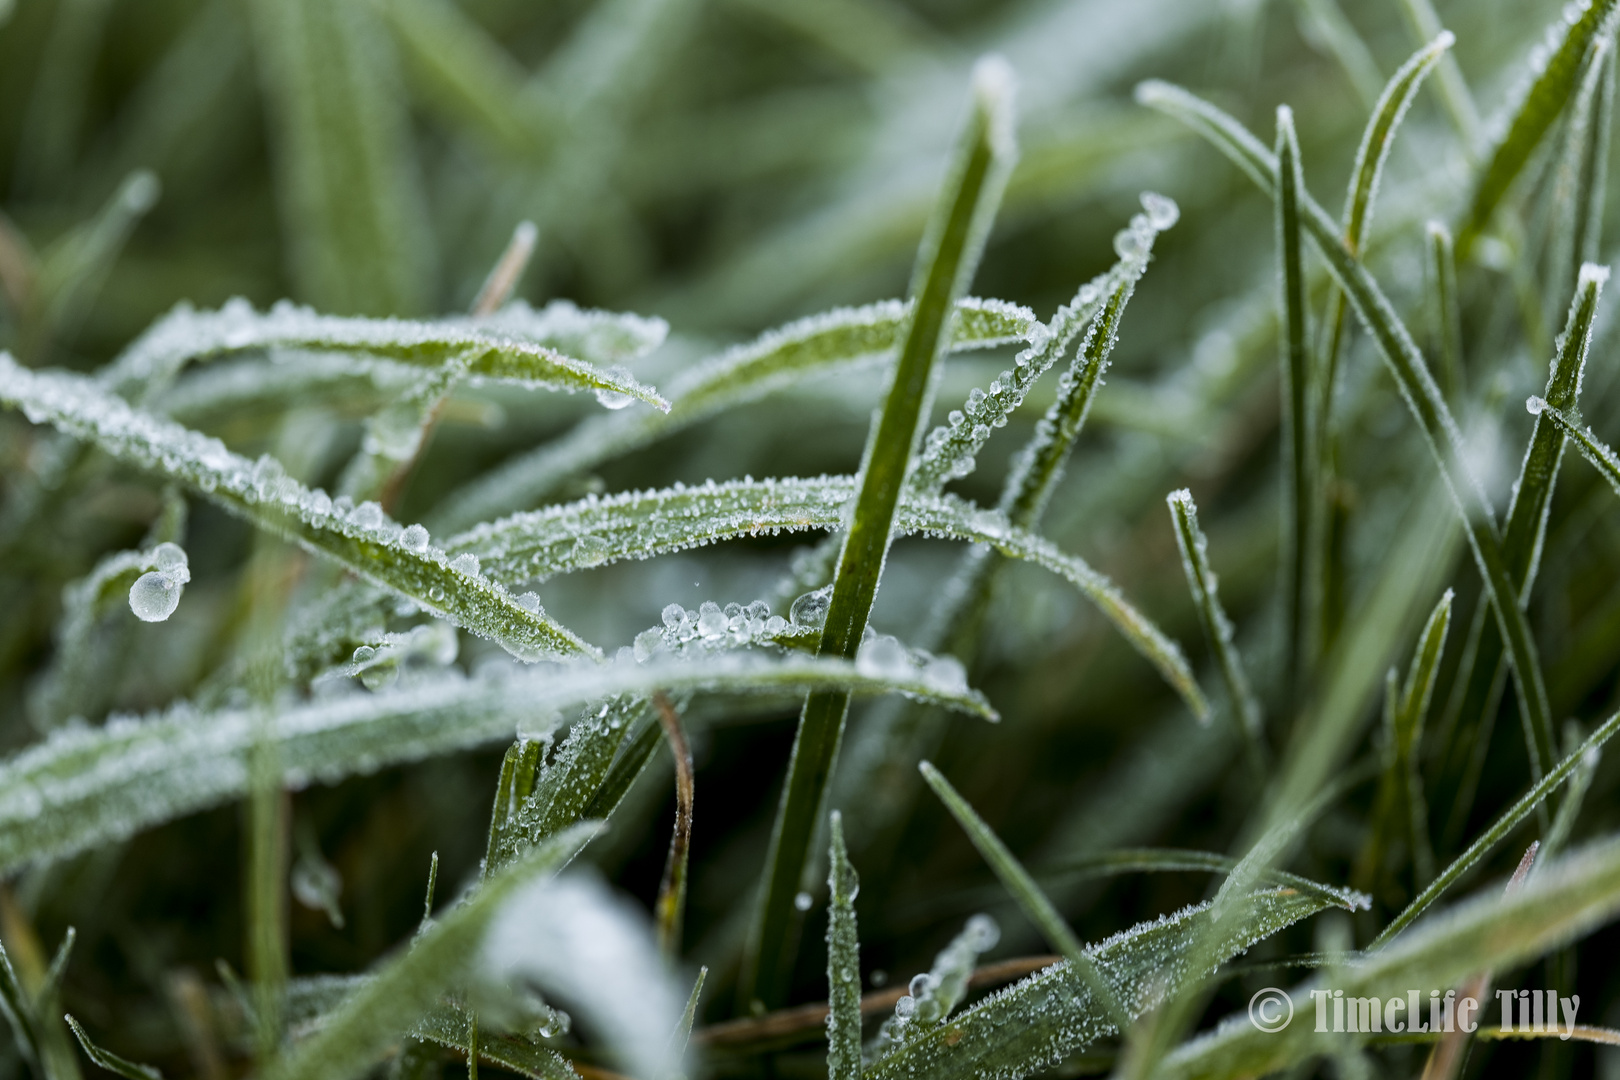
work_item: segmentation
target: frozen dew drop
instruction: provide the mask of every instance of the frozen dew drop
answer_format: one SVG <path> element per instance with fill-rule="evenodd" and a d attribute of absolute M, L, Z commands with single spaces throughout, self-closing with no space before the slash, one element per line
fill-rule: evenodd
<path fill-rule="evenodd" d="M 578 567 L 595 567 L 607 561 L 610 553 L 607 541 L 596 535 L 587 533 L 579 537 L 574 543 L 571 558 Z"/>
<path fill-rule="evenodd" d="M 913 996 L 907 995 L 901 997 L 895 1004 L 895 1016 L 904 1019 L 908 1019 L 915 1013 L 917 1003 Z"/>
<path fill-rule="evenodd" d="M 965 414 L 960 410 L 951 410 L 948 415 L 947 419 L 951 427 L 958 427 L 965 421 Z"/>
<path fill-rule="evenodd" d="M 386 519 L 380 504 L 373 501 L 366 501 L 355 510 L 352 520 L 358 527 L 369 530 L 374 530 L 380 528 Z"/>
<path fill-rule="evenodd" d="M 822 588 L 802 595 L 795 600 L 790 608 L 790 620 L 797 626 L 814 629 L 819 629 L 825 624 L 833 587 L 829 585 Z"/>
<path fill-rule="evenodd" d="M 633 648 L 634 656 L 637 662 L 645 662 L 665 646 L 663 634 L 659 629 L 654 628 L 643 631 L 634 639 Z"/>
<path fill-rule="evenodd" d="M 892 636 L 879 634 L 862 644 L 857 655 L 856 666 L 861 673 L 872 677 L 905 678 L 913 674 L 913 669 L 908 651 L 900 641 Z"/>
<path fill-rule="evenodd" d="M 962 693 L 967 691 L 968 687 L 966 672 L 962 664 L 953 656 L 936 656 L 929 661 L 924 672 L 926 680 L 936 689 L 948 693 Z"/>
<path fill-rule="evenodd" d="M 1133 228 L 1127 228 L 1119 231 L 1114 237 L 1113 246 L 1116 253 L 1121 259 L 1139 259 L 1146 253 L 1148 246 L 1142 234 Z"/>
<path fill-rule="evenodd" d="M 778 615 L 773 615 L 765 620 L 764 631 L 767 635 L 774 636 L 779 635 L 788 625 L 787 621 Z"/>
<path fill-rule="evenodd" d="M 687 614 L 680 604 L 672 603 L 663 608 L 661 615 L 661 620 L 666 628 L 673 630 L 679 627 Z"/>
<path fill-rule="evenodd" d="M 521 594 L 516 597 L 517 604 L 530 613 L 537 615 L 541 613 L 542 609 L 539 594 L 529 591 Z"/>
<path fill-rule="evenodd" d="M 595 397 L 602 406 L 611 410 L 617 410 L 622 409 L 632 404 L 635 399 L 627 394 L 604 388 L 595 389 Z M 608 369 L 606 374 L 617 381 L 626 382 L 631 379 L 629 372 L 621 366 Z"/>
<path fill-rule="evenodd" d="M 725 633 L 728 627 L 728 621 L 719 606 L 712 601 L 706 601 L 700 606 L 697 624 L 697 630 L 703 637 L 711 639 L 720 637 Z"/>
<path fill-rule="evenodd" d="M 1537 396 L 1530 396 L 1526 402 L 1526 408 L 1529 413 L 1534 416 L 1540 416 L 1546 407 L 1545 400 Z"/>
<path fill-rule="evenodd" d="M 924 997 L 932 988 L 931 976 L 927 973 L 920 973 L 912 978 L 908 986 L 909 993 L 915 998 Z"/>
<path fill-rule="evenodd" d="M 411 552 L 420 553 L 426 549 L 430 542 L 430 536 L 428 530 L 419 523 L 406 527 L 402 533 L 400 539 L 401 545 Z"/>
<path fill-rule="evenodd" d="M 469 553 L 464 553 L 455 557 L 449 564 L 451 569 L 468 576 L 477 577 L 480 572 L 480 562 L 476 555 Z"/>
<path fill-rule="evenodd" d="M 811 908 L 813 904 L 813 898 L 811 894 L 807 892 L 801 891 L 796 894 L 794 901 L 795 909 L 801 912 L 808 912 Z"/>
<path fill-rule="evenodd" d="M 356 648 L 352 655 L 352 662 L 356 664 L 365 664 L 370 662 L 376 657 L 376 648 L 366 645 L 361 645 Z"/>
<path fill-rule="evenodd" d="M 1179 206 L 1170 198 L 1154 192 L 1143 192 L 1139 200 L 1154 230 L 1163 231 L 1175 225 L 1179 219 Z"/>
<path fill-rule="evenodd" d="M 965 928 L 973 947 L 981 953 L 990 950 L 998 943 L 1000 936 L 999 926 L 991 916 L 981 913 L 970 917 Z"/>
<path fill-rule="evenodd" d="M 144 574 L 132 585 L 129 594 L 129 602 L 132 612 L 141 620 L 147 622 L 161 622 L 167 620 L 177 608 L 184 585 L 175 574 L 164 571 L 153 571 Z"/>
<path fill-rule="evenodd" d="M 188 558 L 186 552 L 178 545 L 171 542 L 164 542 L 156 546 L 152 552 L 153 564 L 157 570 L 169 572 L 188 565 Z"/>

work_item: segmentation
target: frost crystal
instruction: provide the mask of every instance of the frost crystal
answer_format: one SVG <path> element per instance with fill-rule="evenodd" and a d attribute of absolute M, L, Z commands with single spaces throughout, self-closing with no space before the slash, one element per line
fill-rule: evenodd
<path fill-rule="evenodd" d="M 141 575 L 129 589 L 129 606 L 136 617 L 145 622 L 165 622 L 177 608 L 184 586 L 190 579 L 187 555 L 178 545 L 166 542 L 156 546 L 145 561 L 155 569 Z"/>

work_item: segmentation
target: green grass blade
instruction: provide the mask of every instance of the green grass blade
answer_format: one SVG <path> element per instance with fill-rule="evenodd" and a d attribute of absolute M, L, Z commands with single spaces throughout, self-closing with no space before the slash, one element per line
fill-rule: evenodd
<path fill-rule="evenodd" d="M 859 648 L 892 538 L 895 512 L 928 410 L 955 305 L 972 278 L 1015 156 L 1011 71 L 997 59 L 977 67 L 970 117 L 919 250 L 912 290 L 916 300 L 884 404 L 867 444 L 852 518 L 844 541 L 819 646 L 819 655 L 853 658 Z M 766 863 L 765 883 L 741 983 L 745 1000 L 778 1000 L 797 944 L 793 904 L 842 737 L 849 699 L 844 693 L 811 693 L 802 713 Z"/>
<path fill-rule="evenodd" d="M 1412 902 L 1378 934 L 1369 948 L 1375 949 L 1386 945 L 1423 913 L 1442 893 L 1493 848 L 1503 840 L 1580 767 L 1588 754 L 1600 748 L 1620 727 L 1620 712 L 1606 721 L 1573 752 L 1565 757 L 1528 792 L 1500 816 L 1460 855 L 1434 878 Z"/>
<path fill-rule="evenodd" d="M 827 1069 L 829 1080 L 859 1080 L 861 1073 L 861 976 L 858 931 L 854 900 L 859 888 L 859 881 L 845 848 L 840 814 L 833 811 L 830 826 L 828 927 L 826 932 L 829 1009 L 826 1023 L 828 1043 Z"/>
<path fill-rule="evenodd" d="M 0 353 L 0 401 L 19 407 L 35 422 L 47 422 L 124 462 L 186 485 L 217 505 L 411 600 L 418 606 L 498 643 L 514 655 L 527 659 L 589 652 L 592 648 L 539 610 L 532 610 L 479 571 L 475 558 L 458 564 L 433 547 L 424 530 L 401 530 L 372 502 L 355 509 L 296 483 L 272 457 L 262 457 L 255 463 L 230 452 L 219 441 L 139 411 L 87 378 L 62 372 L 35 373 L 17 366 L 7 354 Z"/>
<path fill-rule="evenodd" d="M 321 315 L 312 309 L 283 303 L 261 314 L 244 301 L 234 301 L 215 311 L 197 311 L 184 304 L 156 323 L 126 349 L 103 378 L 114 389 L 165 384 L 187 363 L 252 352 L 296 350 L 380 358 L 431 374 L 449 368 L 472 379 L 504 382 L 526 387 L 627 395 L 667 412 L 670 404 L 655 391 L 621 371 L 601 371 L 595 363 L 616 363 L 643 354 L 661 343 L 668 328 L 662 321 L 612 313 L 583 311 L 564 301 L 536 311 L 521 303 L 490 316 L 446 318 L 430 322 Z M 564 349 L 579 349 L 584 360 L 565 354 Z"/>
<path fill-rule="evenodd" d="M 1523 887 L 1504 897 L 1496 888 L 1427 923 L 1396 945 L 1348 965 L 1337 967 L 1319 979 L 1290 991 L 1297 1010 L 1294 1022 L 1279 1032 L 1262 1031 L 1250 1022 L 1246 1012 L 1229 1018 L 1213 1032 L 1181 1047 L 1165 1063 L 1161 1076 L 1176 1078 L 1270 1075 L 1322 1053 L 1326 1048 L 1311 1019 L 1313 992 L 1343 993 L 1345 997 L 1403 998 L 1412 988 L 1456 986 L 1482 969 L 1502 970 L 1518 966 L 1611 920 L 1620 909 L 1620 843 L 1610 840 L 1573 854 L 1532 877 Z"/>
<path fill-rule="evenodd" d="M 476 554 L 485 572 L 500 581 L 536 580 L 627 558 L 641 559 L 728 539 L 808 529 L 837 529 L 845 522 L 845 508 L 857 492 L 853 477 L 826 477 L 730 481 L 587 499 L 511 517 L 472 529 L 445 542 L 448 552 Z M 912 493 L 901 500 L 893 523 L 896 535 L 920 534 L 990 545 L 1005 557 L 1038 564 L 1073 583 L 1182 697 L 1197 718 L 1206 718 L 1210 708 L 1179 646 L 1128 601 L 1113 582 L 1078 557 L 1061 551 L 1051 542 L 1010 525 L 1000 512 L 982 509 L 953 496 L 924 496 Z"/>
<path fill-rule="evenodd" d="M 590 418 L 559 440 L 520 455 L 464 486 L 437 511 L 435 522 L 447 529 L 461 529 L 534 504 L 564 481 L 613 458 L 666 437 L 728 409 L 747 404 L 816 374 L 869 362 L 890 354 L 900 343 L 914 306 L 910 303 L 888 301 L 855 308 L 837 309 L 790 323 L 700 363 L 676 376 L 668 388 L 676 407 L 667 415 L 628 411 Z M 986 348 L 1018 341 L 1041 341 L 1044 327 L 1031 310 L 997 300 L 960 299 L 948 331 L 951 351 Z"/>
<path fill-rule="evenodd" d="M 1489 226 L 1497 208 L 1578 87 L 1586 54 L 1615 6 L 1615 0 L 1582 0 L 1565 8 L 1549 33 L 1549 41 L 1556 37 L 1558 42 L 1548 53 L 1539 55 L 1531 84 L 1511 110 L 1511 120 L 1490 152 L 1489 160 L 1479 174 L 1470 203 L 1457 229 L 1457 258 L 1466 261 L 1477 239 Z"/>
<path fill-rule="evenodd" d="M 1430 221 L 1426 230 L 1429 248 L 1429 278 L 1432 289 L 1435 351 L 1439 359 L 1439 378 L 1446 397 L 1452 402 L 1458 402 L 1464 387 L 1464 378 L 1461 311 L 1457 287 L 1454 246 L 1450 232 L 1441 222 Z"/>
<path fill-rule="evenodd" d="M 1463 142 L 1465 152 L 1472 158 L 1480 138 L 1481 123 L 1477 108 L 1455 57 L 1448 52 L 1440 59 L 1436 80 L 1437 95 Z M 1400 0 L 1400 6 L 1417 43 L 1433 41 L 1442 31 L 1442 24 L 1430 0 Z"/>
<path fill-rule="evenodd" d="M 1119 1030 L 1098 1007 L 1090 987 L 1073 964 L 1059 963 L 983 1001 L 876 1064 L 866 1075 L 872 1080 L 899 1080 L 911 1076 L 926 1076 L 936 1080 L 968 1080 L 985 1077 L 1015 1078 L 1055 1065 L 1100 1038 Z M 1206 903 L 1138 926 L 1087 949 L 1087 955 L 1116 984 L 1132 988 L 1126 1004 L 1133 1018 L 1156 1006 L 1162 994 L 1206 973 L 1189 971 L 1191 941 L 1206 931 L 1211 917 Z M 1284 928 L 1323 909 L 1325 902 L 1291 890 L 1264 890 L 1247 898 L 1242 919 L 1230 920 L 1219 944 L 1218 960 L 1225 960 Z"/>
<path fill-rule="evenodd" d="M 426 306 L 434 261 L 433 238 L 411 146 L 410 120 L 399 92 L 391 40 L 375 6 L 356 0 L 255 0 L 249 6 L 259 71 L 269 110 L 283 232 L 301 294 L 327 311 L 380 315 L 415 313 Z"/>
<path fill-rule="evenodd" d="M 973 844 L 1026 916 L 1037 926 L 1048 943 L 1070 962 L 1105 1018 L 1123 1028 L 1128 1021 L 1128 1015 L 1116 989 L 1099 968 L 1094 958 L 1083 949 L 1077 937 L 1035 881 L 972 807 L 931 763 L 922 761 L 919 768 L 925 780 L 966 833 Z"/>
<path fill-rule="evenodd" d="M 156 175 L 142 168 L 127 176 L 97 215 L 42 252 L 35 285 L 44 332 L 53 336 L 73 327 L 94 300 L 134 228 L 157 201 L 161 189 Z"/>
<path fill-rule="evenodd" d="M 88 1058 L 100 1068 L 130 1080 L 161 1080 L 162 1073 L 154 1067 L 136 1063 L 101 1048 L 95 1044 L 74 1017 L 67 1015 L 65 1020 Z"/>
<path fill-rule="evenodd" d="M 1137 872 L 1195 872 L 1230 873 L 1238 864 L 1238 860 L 1220 853 L 1182 849 L 1139 848 L 1135 849 L 1119 849 L 1050 862 L 1040 867 L 1039 876 L 1046 878 L 1074 875 L 1080 878 L 1104 877 Z M 1284 871 L 1268 868 L 1263 874 L 1265 883 L 1293 888 L 1313 896 L 1327 904 L 1353 911 L 1369 908 L 1370 898 L 1352 889 L 1324 884 Z"/>
<path fill-rule="evenodd" d="M 333 1080 L 363 1074 L 382 1054 L 390 1043 L 419 1020 L 475 959 L 490 924 L 498 918 L 504 905 L 529 884 L 547 879 L 571 861 L 600 828 L 594 824 L 581 824 L 556 837 L 504 873 L 490 879 L 470 898 L 414 940 L 408 951 L 386 962 L 374 978 L 363 985 L 317 1032 L 267 1071 L 270 1080 L 293 1080 L 306 1077 Z"/>
<path fill-rule="evenodd" d="M 1598 38 L 1586 58 L 1580 82 L 1573 96 L 1559 156 L 1553 169 L 1547 261 L 1546 292 L 1551 309 L 1556 310 L 1584 262 L 1597 262 L 1603 208 L 1612 102 L 1614 38 L 1612 31 Z"/>
<path fill-rule="evenodd" d="M 862 694 L 898 691 L 984 717 L 995 716 L 981 697 L 930 672 L 882 673 L 846 662 L 789 654 L 777 662 L 739 654 L 681 663 L 615 664 L 478 679 L 445 674 L 379 692 L 279 709 L 267 731 L 286 785 L 294 788 L 512 739 L 519 726 L 534 739 L 553 729 L 570 709 L 617 695 L 647 696 L 655 692 L 783 695 L 823 687 L 841 687 Z M 124 838 L 139 830 L 244 796 L 248 790 L 248 767 L 258 721 L 248 710 L 205 712 L 184 705 L 139 721 L 124 716 L 96 729 L 65 730 L 0 763 L 0 872 Z M 575 794 L 587 806 L 598 787 Z M 578 819 L 577 807 L 563 816 L 563 825 Z"/>
<path fill-rule="evenodd" d="M 1620 458 L 1614 450 L 1596 438 L 1589 427 L 1582 424 L 1578 417 L 1555 407 L 1541 398 L 1533 396 L 1527 400 L 1527 409 L 1537 417 L 1546 416 L 1562 434 L 1572 440 L 1579 451 L 1620 494 Z"/>
<path fill-rule="evenodd" d="M 1426 883 L 1434 877 L 1433 853 L 1429 834 L 1428 815 L 1419 766 L 1425 722 L 1451 617 L 1453 593 L 1448 589 L 1431 615 L 1422 632 L 1392 717 L 1395 776 L 1402 800 L 1417 882 Z"/>
<path fill-rule="evenodd" d="M 1130 242 L 1117 242 L 1119 261 L 1108 271 L 1083 285 L 1069 304 L 1062 306 L 1041 334 L 1032 334 L 1029 348 L 1018 354 L 1013 367 L 1000 373 L 984 391 L 972 390 L 962 408 L 949 414 L 948 423 L 931 431 L 909 482 L 919 491 L 935 491 L 948 480 L 968 475 L 974 468 L 976 455 L 989 439 L 993 428 L 1003 427 L 1039 377 L 1060 359 L 1069 344 L 1085 330 L 1080 354 L 1097 353 L 1094 365 L 1098 375 L 1106 366 L 1107 349 L 1112 345 L 1111 332 L 1135 282 L 1145 273 L 1157 234 L 1174 225 L 1180 210 L 1166 197 L 1149 192 L 1141 196 L 1144 212 L 1132 219 L 1132 228 L 1120 235 Z M 1095 321 L 1107 311 L 1110 325 L 1100 328 Z M 1102 349 L 1091 347 L 1101 331 Z M 1071 370 L 1066 379 L 1072 386 L 1077 374 Z M 1095 375 L 1087 384 L 1087 402 Z"/>
<path fill-rule="evenodd" d="M 1332 219 L 1302 190 L 1300 199 L 1301 221 L 1377 347 L 1419 425 L 1465 527 L 1467 538 L 1508 650 L 1524 722 L 1532 777 L 1539 777 L 1553 757 L 1553 738 L 1549 707 L 1537 650 L 1502 552 L 1502 542 L 1489 501 L 1464 459 L 1462 435 L 1407 328 L 1370 273 L 1344 244 Z M 1138 100 L 1186 122 L 1210 140 L 1254 179 L 1264 192 L 1276 196 L 1277 161 L 1242 125 L 1220 110 L 1181 89 L 1162 82 L 1146 82 L 1137 87 Z"/>
<path fill-rule="evenodd" d="M 1275 201 L 1276 229 L 1280 265 L 1281 315 L 1282 434 L 1286 481 L 1284 493 L 1282 571 L 1286 590 L 1285 667 L 1287 685 L 1291 687 L 1303 680 L 1313 662 L 1316 619 L 1314 559 L 1321 457 L 1317 444 L 1318 406 L 1327 404 L 1308 356 L 1307 295 L 1298 204 L 1303 185 L 1298 144 L 1290 108 L 1279 106 L 1277 113 L 1278 196 Z M 1235 698 L 1236 714 L 1247 720 Z"/>
<path fill-rule="evenodd" d="M 1219 600 L 1216 577 L 1209 564 L 1206 539 L 1197 522 L 1197 510 L 1190 491 L 1183 488 L 1166 496 L 1184 571 L 1199 619 L 1222 676 L 1234 720 L 1249 743 L 1257 765 L 1264 757 L 1264 743 L 1260 707 L 1251 690 L 1243 664 L 1233 639 L 1233 628 Z"/>

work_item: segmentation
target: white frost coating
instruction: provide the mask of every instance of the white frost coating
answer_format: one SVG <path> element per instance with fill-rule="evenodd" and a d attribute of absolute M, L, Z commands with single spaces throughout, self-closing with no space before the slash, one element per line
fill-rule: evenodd
<path fill-rule="evenodd" d="M 367 354 L 418 367 L 436 368 L 451 360 L 465 364 L 471 377 L 563 390 L 606 389 L 629 395 L 667 412 L 670 404 L 654 390 L 627 376 L 615 376 L 540 341 L 539 336 L 504 328 L 526 325 L 521 315 L 481 322 L 462 318 L 432 322 L 328 316 L 283 300 L 263 314 L 238 297 L 214 312 L 200 312 L 183 303 L 155 324 L 125 351 L 104 374 L 105 385 L 120 391 L 165 384 L 187 361 L 250 351 L 297 349 Z M 643 327 L 630 335 L 639 342 L 654 336 Z"/>
<path fill-rule="evenodd" d="M 613 892 L 592 872 L 583 870 L 525 884 L 502 904 L 486 932 L 478 958 L 483 974 L 501 984 L 532 985 L 567 1000 L 574 1011 L 607 1037 L 627 1074 L 652 1080 L 686 1073 L 669 1036 L 682 1016 L 683 999 L 661 959 L 644 914 Z"/>
<path fill-rule="evenodd" d="M 403 530 L 373 502 L 354 507 L 350 501 L 303 487 L 269 455 L 252 462 L 229 451 L 221 441 L 134 408 L 92 380 L 62 371 L 37 372 L 19 366 L 7 353 L 0 353 L 0 400 L 20 407 L 32 423 L 50 423 L 68 435 L 91 442 L 118 459 L 188 484 L 227 509 L 295 540 L 313 552 L 335 559 L 378 584 L 395 590 L 429 611 L 492 640 L 522 659 L 535 660 L 546 654 L 588 652 L 590 647 L 559 625 L 520 606 L 501 585 L 477 573 L 476 563 L 453 567 L 444 552 L 430 546 L 414 552 L 402 542 Z"/>
<path fill-rule="evenodd" d="M 620 363 L 635 360 L 653 351 L 667 339 L 669 324 L 661 318 L 583 309 L 566 300 L 553 300 L 537 311 L 524 301 L 517 299 L 491 315 L 467 320 L 471 325 L 558 350 L 594 363 Z"/>
<path fill-rule="evenodd" d="M 882 1059 L 903 1045 L 938 1027 L 965 996 L 969 978 L 980 956 L 996 945 L 1000 938 L 1000 929 L 994 919 L 984 914 L 976 914 L 968 920 L 963 930 L 936 956 L 929 972 L 915 976 L 908 985 L 909 994 L 898 1002 L 893 1016 L 886 1020 L 863 1053 L 863 1059 L 870 1064 Z"/>

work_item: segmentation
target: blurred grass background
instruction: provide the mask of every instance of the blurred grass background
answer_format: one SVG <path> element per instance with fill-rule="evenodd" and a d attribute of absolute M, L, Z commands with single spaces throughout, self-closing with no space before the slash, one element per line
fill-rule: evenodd
<path fill-rule="evenodd" d="M 1275 250 L 1271 205 L 1216 153 L 1129 96 L 1139 78 L 1174 78 L 1266 133 L 1276 103 L 1294 106 L 1309 187 L 1335 209 L 1373 98 L 1418 40 L 1401 0 L 600 0 L 0 0 L 0 342 L 29 364 L 93 369 L 174 304 L 293 298 L 334 313 L 423 315 L 464 310 L 518 220 L 537 222 L 540 246 L 518 295 L 664 316 L 676 339 L 637 371 L 654 381 L 718 346 L 826 306 L 901 295 L 974 57 L 1000 51 L 1019 73 L 1022 156 L 973 292 L 1031 305 L 1044 317 L 1114 258 L 1109 241 L 1149 187 L 1182 205 L 1126 318 L 1113 370 L 1048 520 L 1050 536 L 1110 573 L 1154 619 L 1206 661 L 1161 499 L 1184 484 L 1198 497 L 1226 603 L 1261 688 L 1280 687 Z M 1097 615 L 1036 570 L 1004 575 L 974 675 L 1007 719 L 995 729 L 953 719 L 927 751 L 1033 868 L 1111 847 L 1148 844 L 1226 850 L 1256 797 L 1227 726 L 1200 729 Z M 181 996 L 222 957 L 241 967 L 239 812 L 221 809 L 25 876 L 0 892 L 0 933 L 15 954 L 79 928 L 65 1003 L 119 1051 L 188 1074 Z M 294 907 L 292 967 L 300 974 L 360 969 L 415 926 L 429 851 L 454 884 L 477 866 L 499 757 L 491 750 L 297 794 L 294 854 L 321 851 L 343 878 L 341 930 L 312 908 Z M 1398 566 L 1401 601 L 1378 610 L 1387 664 L 1404 662 L 1418 624 L 1448 583 L 1460 598 L 1434 712 L 1439 718 L 1479 591 L 1410 420 L 1367 344 L 1356 334 L 1341 368 L 1335 619 L 1361 611 L 1380 572 Z M 1002 917 L 1004 956 L 1041 949 L 905 760 L 877 775 L 900 818 L 853 834 L 866 962 L 905 980 L 977 909 Z M 1535 241 L 1550 183 L 1543 167 L 1515 190 L 1524 244 L 1490 246 L 1462 282 L 1470 423 L 1500 508 L 1530 427 L 1519 401 L 1540 387 L 1569 295 Z M 727 1016 L 737 947 L 794 728 L 785 710 L 741 723 L 693 721 L 699 771 L 687 959 L 715 966 L 708 1016 Z M 1598 717 L 1615 707 L 1620 633 L 1620 518 L 1597 474 L 1575 461 L 1561 474 L 1532 612 L 1556 716 Z M 564 494 L 726 477 L 853 470 L 880 380 L 877 372 L 811 383 L 610 465 Z M 23 697 L 49 650 L 60 590 L 106 551 L 136 543 L 160 505 L 151 488 L 115 471 L 62 505 L 44 532 L 9 544 L 1 571 L 0 741 L 31 740 Z M 207 642 L 239 631 L 248 529 L 198 504 L 189 529 L 194 582 L 175 620 L 140 632 L 104 676 L 101 710 L 150 708 L 192 691 L 206 674 Z M 594 642 L 624 644 L 669 602 L 746 601 L 768 593 L 801 541 L 781 538 L 595 571 L 548 585 L 546 607 Z M 1422 222 L 1453 219 L 1467 200 L 1468 155 L 1431 86 L 1405 122 L 1382 191 L 1368 259 L 1413 328 L 1426 328 Z M 407 521 L 468 476 L 564 430 L 592 406 L 581 400 L 466 391 L 401 511 Z M 1439 11 L 1485 118 L 1510 96 L 1557 3 L 1453 0 Z M 1437 853 L 1444 861 L 1529 782 L 1511 693 L 1482 735 L 1476 795 L 1443 745 L 1430 796 Z M 1203 876 L 1167 874 L 1083 886 L 1050 878 L 1076 930 L 1089 941 L 1203 896 Z M 667 758 L 597 857 L 629 891 L 651 902 L 673 814 Z M 876 626 L 906 636 L 953 556 L 942 544 L 900 544 L 879 597 Z M 1345 883 L 1365 845 L 1373 786 L 1361 784 L 1317 826 L 1299 871 Z M 359 439 L 352 402 L 299 402 L 333 421 L 306 448 L 315 477 L 333 475 Z M 1601 316 L 1583 401 L 1601 437 L 1615 440 L 1611 320 Z M 1005 456 L 1051 399 L 1038 390 L 960 490 L 993 501 Z M 1595 1022 L 1620 1022 L 1615 973 L 1563 959 Z M 939 411 L 994 376 L 1006 355 L 953 359 Z M 1378 896 L 1359 941 L 1411 896 L 1410 882 L 1394 871 L 1360 884 Z M 1541 1050 L 1507 1044 L 1476 1052 L 1474 1072 L 1527 1075 Z M 1603 768 L 1577 834 L 1614 829 L 1615 769 Z M 281 415 L 218 419 L 232 445 L 268 448 Z M 0 421 L 0 465 L 19 471 L 37 444 L 10 414 Z M 721 1062 L 733 1072 L 819 1071 L 818 1055 Z M 820 949 L 803 949 L 795 1000 L 823 997 Z M 1592 1075 L 1592 1049 L 1554 1048 L 1553 1075 Z M 1293 712 L 1271 691 L 1267 716 L 1279 741 Z M 1317 945 L 1310 923 L 1269 949 Z M 1607 931 L 1583 950 L 1609 956 L 1620 938 Z M 845 769 L 860 751 L 860 713 L 846 742 Z M 1215 1012 L 1248 998 L 1234 985 Z"/>

